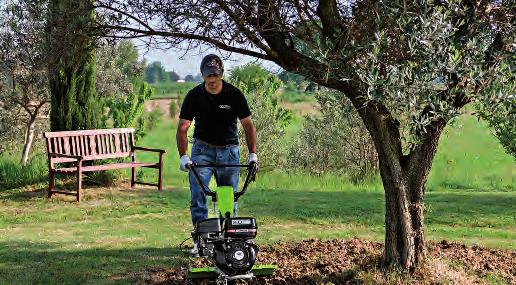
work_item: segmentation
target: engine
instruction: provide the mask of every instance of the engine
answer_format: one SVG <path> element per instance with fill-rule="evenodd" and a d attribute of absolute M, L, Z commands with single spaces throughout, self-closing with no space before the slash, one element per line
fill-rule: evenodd
<path fill-rule="evenodd" d="M 258 247 L 253 243 L 257 233 L 257 227 L 255 218 L 243 217 L 222 219 L 214 218 L 204 220 L 197 223 L 192 235 L 197 244 L 200 256 L 212 258 L 219 269 L 226 274 L 230 276 L 244 274 L 248 273 L 252 268 L 255 262 L 258 251 Z"/>

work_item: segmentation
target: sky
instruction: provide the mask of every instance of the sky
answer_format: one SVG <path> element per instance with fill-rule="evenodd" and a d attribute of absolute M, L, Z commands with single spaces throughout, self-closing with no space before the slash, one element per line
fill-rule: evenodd
<path fill-rule="evenodd" d="M 167 71 L 174 71 L 182 78 L 189 74 L 194 76 L 200 73 L 200 63 L 203 57 L 208 54 L 214 53 L 222 57 L 223 59 L 226 74 L 233 68 L 251 62 L 256 62 L 261 64 L 265 68 L 273 72 L 277 72 L 281 71 L 281 68 L 272 62 L 262 60 L 247 56 L 234 53 L 230 54 L 226 53 L 223 55 L 215 49 L 201 50 L 203 51 L 195 50 L 186 53 L 173 50 L 163 50 L 153 49 L 147 50 L 139 47 L 139 54 L 141 58 L 146 58 L 147 62 L 160 61 Z M 230 58 L 225 59 L 226 55 Z"/>

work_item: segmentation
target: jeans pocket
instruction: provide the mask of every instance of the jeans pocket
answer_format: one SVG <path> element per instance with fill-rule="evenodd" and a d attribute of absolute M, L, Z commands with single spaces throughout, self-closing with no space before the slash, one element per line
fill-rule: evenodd
<path fill-rule="evenodd" d="M 234 146 L 229 149 L 229 161 L 232 163 L 239 163 L 240 157 L 239 152 L 239 148 L 238 146 Z"/>

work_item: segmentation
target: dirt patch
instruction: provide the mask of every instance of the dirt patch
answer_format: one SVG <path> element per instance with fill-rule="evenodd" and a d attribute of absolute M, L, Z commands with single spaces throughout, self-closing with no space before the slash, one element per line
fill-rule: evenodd
<path fill-rule="evenodd" d="M 320 114 L 317 103 L 307 102 L 301 102 L 295 103 L 285 102 L 281 102 L 280 106 L 285 109 L 290 110 L 296 114 L 301 116 L 310 115 L 316 115 Z M 151 112 L 153 109 L 158 108 L 162 110 L 164 117 L 169 117 L 169 110 L 171 101 L 176 99 L 152 99 L 145 102 L 144 108 L 146 112 Z"/>
<path fill-rule="evenodd" d="M 301 116 L 310 115 L 316 115 L 320 114 L 317 103 L 307 102 L 289 103 L 291 102 L 281 102 L 280 105 L 283 108 L 291 111 L 296 114 Z"/>
<path fill-rule="evenodd" d="M 512 284 L 516 284 L 516 251 L 512 250 L 490 249 L 483 248 L 476 246 L 468 246 L 454 242 L 450 243 L 444 240 L 437 244 L 433 245 L 433 252 L 435 256 L 440 256 L 445 257 L 451 260 L 460 262 L 468 269 L 474 271 L 477 276 L 485 276 L 489 273 L 496 273 Z"/>
<path fill-rule="evenodd" d="M 272 277 L 259 277 L 251 283 L 240 282 L 236 284 L 359 284 L 486 284 L 483 278 L 488 274 L 493 274 L 502 278 L 509 284 L 515 284 L 516 251 L 510 250 L 496 250 L 467 246 L 455 243 L 442 242 L 428 245 L 428 263 L 420 270 L 410 277 L 394 271 L 382 271 L 380 266 L 382 247 L 381 243 L 366 241 L 354 238 L 350 240 L 335 240 L 323 241 L 314 239 L 293 243 L 282 243 L 259 248 L 258 264 L 276 264 L 278 268 Z M 151 268 L 140 274 L 138 278 L 142 284 L 215 284 L 207 280 L 193 281 L 187 279 L 185 275 L 188 265 L 175 268 Z M 194 267 L 211 266 L 205 259 L 191 259 L 189 265 Z"/>
<path fill-rule="evenodd" d="M 166 118 L 170 117 L 170 105 L 172 101 L 173 100 L 177 103 L 176 99 L 153 99 L 151 100 L 147 100 L 144 105 L 144 108 L 146 112 L 150 112 L 154 109 L 157 108 L 161 109 L 162 112 L 164 117 Z M 178 113 L 179 113 L 179 108 L 177 112 Z M 178 117 L 178 114 L 175 115 Z"/>

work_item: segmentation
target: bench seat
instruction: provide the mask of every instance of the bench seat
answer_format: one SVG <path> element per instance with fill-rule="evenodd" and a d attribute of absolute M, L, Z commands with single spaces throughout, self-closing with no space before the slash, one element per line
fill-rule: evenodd
<path fill-rule="evenodd" d="M 128 162 L 126 163 L 117 163 L 101 165 L 85 166 L 81 167 L 82 172 L 102 171 L 107 170 L 122 169 L 136 167 L 140 167 L 157 168 L 161 165 L 158 163 L 134 162 Z M 66 168 L 58 168 L 53 171 L 60 173 L 73 173 L 77 172 L 77 167 L 68 167 Z"/>

